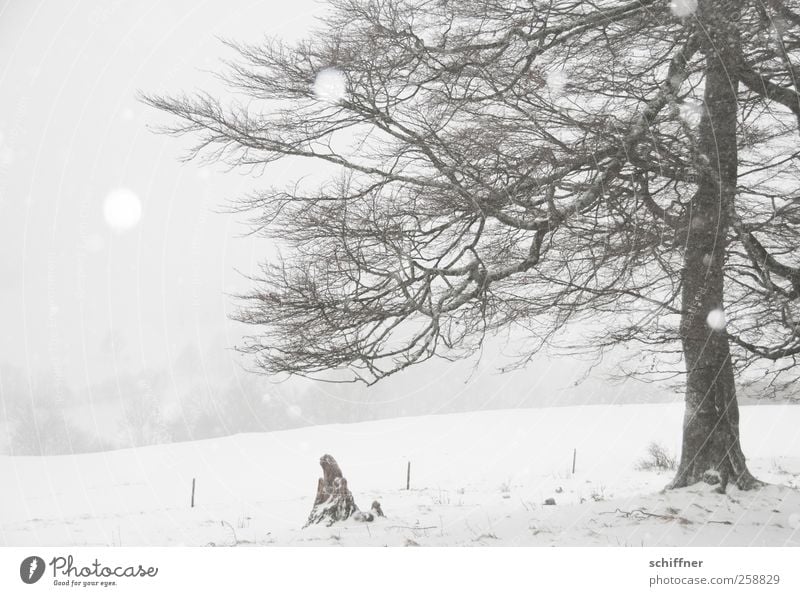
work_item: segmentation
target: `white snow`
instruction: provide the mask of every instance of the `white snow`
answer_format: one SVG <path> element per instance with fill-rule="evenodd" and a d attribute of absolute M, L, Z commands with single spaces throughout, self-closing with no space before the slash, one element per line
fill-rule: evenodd
<path fill-rule="evenodd" d="M 670 8 L 674 15 L 679 18 L 684 18 L 693 15 L 697 9 L 697 0 L 672 0 L 670 4 Z"/>
<path fill-rule="evenodd" d="M 753 473 L 771 485 L 745 493 L 732 487 L 722 496 L 705 484 L 661 493 L 673 472 L 639 471 L 636 465 L 654 440 L 674 454 L 678 449 L 683 409 L 680 404 L 633 404 L 488 411 L 325 426 L 91 454 L 48 457 L 0 457 L 0 477 L 6 479 L 0 495 L 0 545 L 61 546 L 104 545 L 579 545 L 643 546 L 800 545 L 800 432 L 800 408 L 786 404 L 741 407 L 742 442 Z M 324 452 L 336 457 L 362 510 L 379 500 L 387 517 L 370 523 L 352 521 L 303 529 L 321 471 L 317 461 Z M 189 508 L 192 478 L 196 478 L 196 508 Z M 405 490 L 407 462 L 411 461 L 411 490 Z M 571 473 L 573 449 L 577 449 L 576 474 Z M 557 505 L 543 505 L 551 497 Z"/>
<path fill-rule="evenodd" d="M 340 101 L 345 97 L 346 89 L 346 82 L 344 74 L 339 70 L 335 68 L 324 68 L 316 75 L 312 90 L 315 96 L 320 100 L 332 103 L 336 103 Z"/>
<path fill-rule="evenodd" d="M 130 229 L 136 226 L 139 222 L 141 218 L 142 210 L 141 202 L 136 193 L 129 189 L 125 188 L 120 188 L 110 191 L 105 199 L 103 209 L 104 217 L 107 224 L 116 231 L 122 231 Z"/>
<path fill-rule="evenodd" d="M 708 314 L 706 320 L 707 323 L 710 328 L 716 331 L 724 331 L 727 323 L 724 311 L 721 309 L 712 309 Z"/>

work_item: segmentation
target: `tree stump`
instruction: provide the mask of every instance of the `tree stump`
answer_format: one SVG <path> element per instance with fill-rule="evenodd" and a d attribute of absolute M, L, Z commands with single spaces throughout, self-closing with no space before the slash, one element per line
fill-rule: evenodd
<path fill-rule="evenodd" d="M 356 505 L 352 494 L 348 488 L 347 481 L 343 476 L 340 468 L 336 461 L 331 455 L 325 454 L 320 459 L 320 464 L 323 470 L 323 478 L 319 479 L 314 504 L 304 527 L 324 522 L 329 526 L 338 521 L 344 521 L 352 516 L 360 521 L 373 521 L 375 514 L 361 512 Z M 371 509 L 383 516 L 379 503 L 375 501 Z"/>

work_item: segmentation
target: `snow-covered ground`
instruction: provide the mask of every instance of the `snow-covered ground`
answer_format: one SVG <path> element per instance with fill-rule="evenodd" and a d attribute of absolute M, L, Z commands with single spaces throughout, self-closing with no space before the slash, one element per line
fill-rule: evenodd
<path fill-rule="evenodd" d="M 800 545 L 800 407 L 784 405 L 742 407 L 742 442 L 754 474 L 771 484 L 760 490 L 720 495 L 704 484 L 677 491 L 661 492 L 672 473 L 637 470 L 637 463 L 653 440 L 675 453 L 678 449 L 683 406 L 676 404 L 631 404 L 492 411 L 396 419 L 348 425 L 334 425 L 83 455 L 43 457 L 0 457 L 0 545 L 121 545 L 308 545 L 586 545 L 635 546 Z M 351 522 L 303 529 L 321 471 L 317 461 L 324 452 L 337 458 L 357 502 L 364 510 L 379 499 L 387 516 L 372 523 Z M 190 508 L 192 478 L 196 479 L 196 507 Z M 411 461 L 411 490 L 405 490 L 407 464 Z M 577 450 L 575 475 L 571 473 L 573 450 Z M 556 505 L 543 505 L 547 498 L 555 498 Z"/>

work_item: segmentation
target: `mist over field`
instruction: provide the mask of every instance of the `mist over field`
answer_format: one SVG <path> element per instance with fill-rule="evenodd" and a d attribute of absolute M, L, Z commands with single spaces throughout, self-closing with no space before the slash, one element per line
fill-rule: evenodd
<path fill-rule="evenodd" d="M 304 163 L 292 159 L 249 176 L 227 171 L 221 164 L 181 164 L 186 145 L 151 131 L 169 119 L 136 99 L 141 90 L 220 88 L 212 73 L 232 53 L 219 39 L 257 42 L 270 34 L 291 41 L 307 34 L 326 5 L 305 1 L 286 6 L 255 7 L 244 0 L 220 3 L 177 1 L 49 3 L 40 11 L 34 3 L 11 0 L 0 7 L 0 221 L 4 249 L 0 255 L 0 311 L 6 313 L 0 345 L 0 452 L 10 454 L 51 454 L 90 451 L 341 422 L 475 410 L 563 405 L 666 402 L 680 399 L 680 376 L 651 382 L 619 381 L 629 369 L 652 370 L 652 357 L 634 345 L 609 352 L 599 364 L 595 356 L 564 355 L 555 349 L 538 354 L 524 369 L 499 374 L 514 362 L 514 344 L 522 338 L 491 337 L 480 357 L 457 363 L 435 359 L 373 386 L 270 379 L 251 373 L 252 361 L 235 351 L 249 328 L 228 318 L 237 306 L 235 295 L 247 291 L 260 262 L 276 250 L 270 242 L 250 235 L 241 215 L 224 212 L 224 205 L 267 182 L 312 176 Z M 742 402 L 794 398 L 793 393 L 758 384 L 741 390 Z M 325 98 L 340 86 L 334 74 L 319 83 L 318 96 Z M 558 72 L 547 83 L 562 90 L 568 79 Z M 581 338 L 581 324 L 569 329 L 567 337 Z"/>

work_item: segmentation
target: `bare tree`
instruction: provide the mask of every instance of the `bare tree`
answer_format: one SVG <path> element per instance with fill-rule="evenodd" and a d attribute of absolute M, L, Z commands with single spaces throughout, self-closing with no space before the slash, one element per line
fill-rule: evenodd
<path fill-rule="evenodd" d="M 255 46 L 231 43 L 241 58 L 230 64 L 225 80 L 247 101 L 222 102 L 208 95 L 146 98 L 149 103 L 178 117 L 169 132 L 198 139 L 189 155 L 262 170 L 285 158 L 307 158 L 325 180 L 257 191 L 236 206 L 253 214 L 254 231 L 279 241 L 285 256 L 265 265 L 238 318 L 257 329 L 244 348 L 265 372 L 315 376 L 343 370 L 369 384 L 433 356 L 460 358 L 476 353 L 488 335 L 504 329 L 530 338 L 518 364 L 522 365 L 571 320 L 583 323 L 583 344 L 599 348 L 635 341 L 647 350 L 680 352 L 686 367 L 686 408 L 681 459 L 672 487 L 695 483 L 711 468 L 743 488 L 755 486 L 740 446 L 734 374 L 763 361 L 776 362 L 770 373 L 790 376 L 799 350 L 800 261 L 795 253 L 800 227 L 797 138 L 800 103 L 797 90 L 800 8 L 797 2 L 733 0 L 531 0 L 527 2 L 473 0 L 332 0 L 330 14 L 308 41 L 289 46 L 274 40 Z"/>

